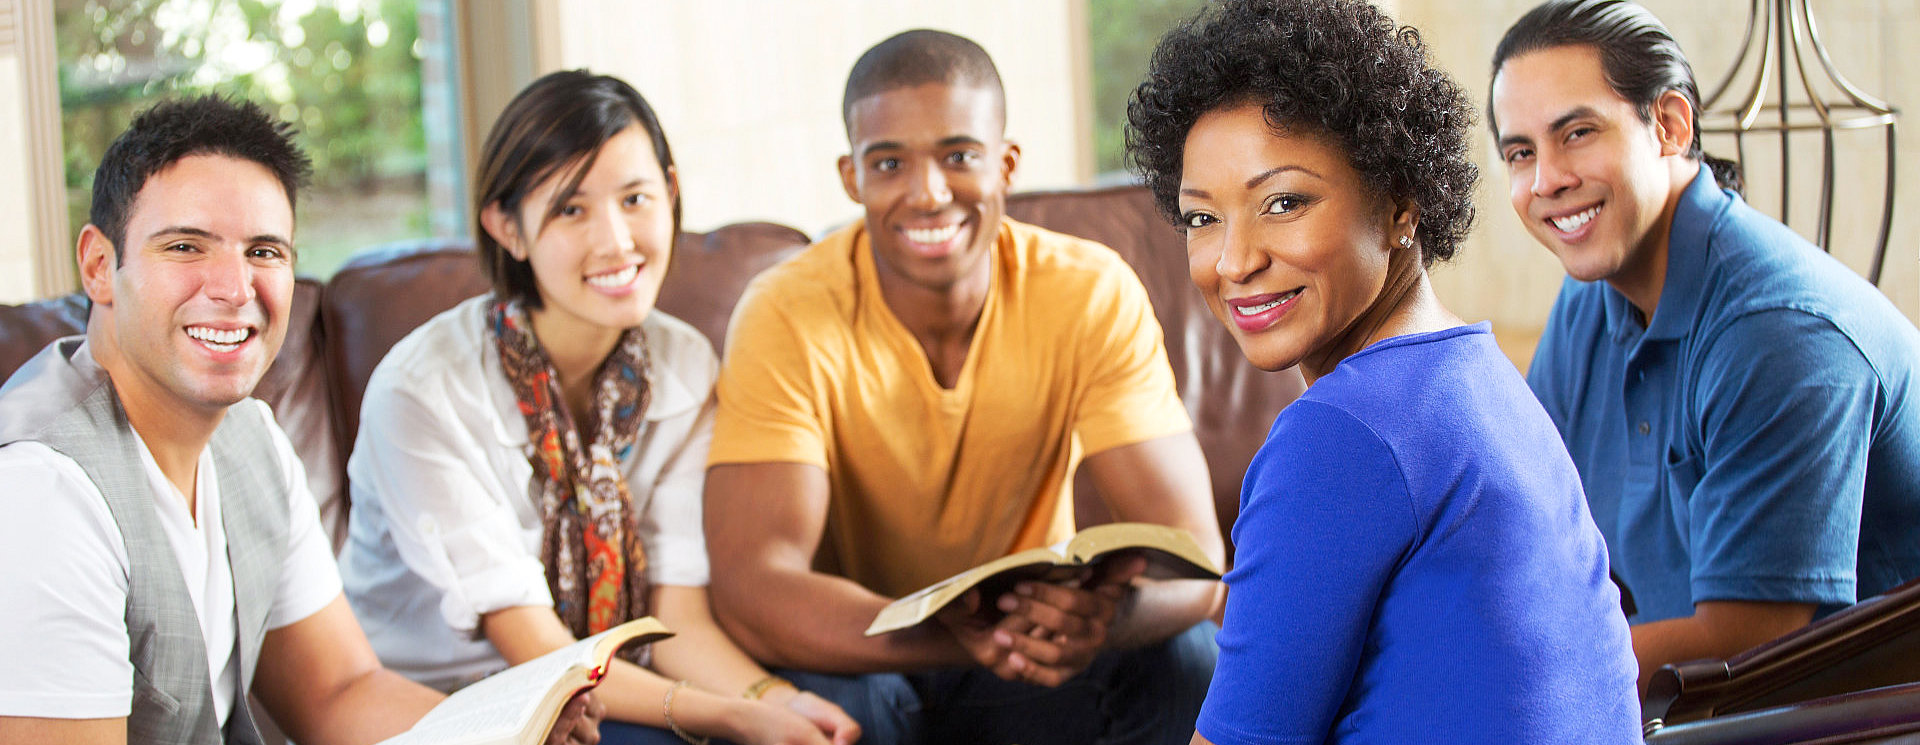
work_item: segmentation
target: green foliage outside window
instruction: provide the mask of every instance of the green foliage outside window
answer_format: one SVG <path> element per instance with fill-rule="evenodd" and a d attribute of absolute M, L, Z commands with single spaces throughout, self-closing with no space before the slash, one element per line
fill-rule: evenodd
<path fill-rule="evenodd" d="M 75 233 L 87 220 L 93 170 L 109 144 L 138 112 L 167 95 L 216 92 L 251 100 L 298 127 L 298 141 L 315 162 L 315 184 L 299 206 L 298 240 L 301 273 L 328 274 L 352 251 L 372 243 L 429 234 L 424 175 L 428 166 L 422 115 L 418 16 L 414 0 L 55 0 L 55 18 L 70 224 Z"/>
<path fill-rule="evenodd" d="M 1162 35 L 1205 5 L 1204 0 L 1088 0 L 1091 64 L 1093 88 L 1094 150 L 1096 171 L 1103 174 L 1126 170 L 1124 133 L 1128 98 L 1145 76 L 1152 51 Z"/>

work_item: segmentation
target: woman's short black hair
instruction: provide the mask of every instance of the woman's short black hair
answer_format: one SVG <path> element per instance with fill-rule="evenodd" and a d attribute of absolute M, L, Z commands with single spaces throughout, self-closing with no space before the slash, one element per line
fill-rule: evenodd
<path fill-rule="evenodd" d="M 1390 198 L 1412 202 L 1420 208 L 1418 235 L 1424 264 L 1450 258 L 1471 227 L 1478 169 L 1468 158 L 1468 135 L 1474 110 L 1462 88 L 1427 61 L 1426 47 L 1415 29 L 1399 26 L 1372 5 L 1354 0 L 1229 0 L 1200 12 L 1164 36 L 1153 54 L 1147 79 L 1136 89 L 1129 103 L 1128 150 L 1163 214 L 1178 225 L 1177 197 L 1182 176 L 1184 143 L 1195 122 L 1209 111 L 1246 102 L 1260 103 L 1270 124 L 1278 129 L 1298 128 L 1333 136 L 1367 184 Z"/>
<path fill-rule="evenodd" d="M 649 138 L 664 176 L 675 164 L 663 130 L 651 106 L 634 88 L 618 78 L 574 70 L 550 73 L 534 81 L 511 100 L 496 121 L 483 148 L 474 198 L 476 252 L 497 296 L 518 300 L 529 310 L 542 305 L 530 262 L 516 259 L 479 222 L 488 205 L 497 204 L 511 219 L 518 220 L 523 199 L 549 177 L 572 167 L 570 179 L 541 212 L 542 225 L 574 194 L 605 143 L 631 126 L 639 126 Z M 677 238 L 681 220 L 681 205 L 677 188 L 672 195 L 672 226 Z M 541 225 L 519 226 L 524 235 L 536 235 Z"/>

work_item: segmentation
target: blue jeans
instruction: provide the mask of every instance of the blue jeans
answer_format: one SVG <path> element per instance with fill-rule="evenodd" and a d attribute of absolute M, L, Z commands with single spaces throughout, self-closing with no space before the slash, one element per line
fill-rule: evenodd
<path fill-rule="evenodd" d="M 667 729 L 609 720 L 603 720 L 600 726 L 601 745 L 688 745 L 685 741 Z M 728 745 L 725 741 L 713 739 L 709 745 Z"/>
<path fill-rule="evenodd" d="M 1218 656 L 1214 638 L 1218 627 L 1209 620 L 1161 643 L 1136 649 L 1103 653 L 1080 674 L 1055 689 L 1002 680 L 983 668 L 952 669 L 910 674 L 837 675 L 790 670 L 777 671 L 803 688 L 838 704 L 863 726 L 862 745 L 985 745 L 1015 743 L 1022 745 L 1180 745 L 1189 741 Z"/>

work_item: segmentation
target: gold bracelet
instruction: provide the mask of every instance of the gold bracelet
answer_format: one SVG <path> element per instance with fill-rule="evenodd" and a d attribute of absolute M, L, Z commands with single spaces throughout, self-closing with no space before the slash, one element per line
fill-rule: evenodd
<path fill-rule="evenodd" d="M 676 723 L 672 711 L 672 704 L 676 694 L 680 689 L 690 686 L 690 681 L 682 679 L 672 684 L 667 691 L 664 698 L 663 708 L 664 718 L 669 729 L 676 735 L 691 745 L 708 745 L 710 738 L 705 736 L 697 738 L 691 736 Z"/>
<path fill-rule="evenodd" d="M 794 688 L 798 690 L 797 686 L 790 681 L 776 675 L 768 675 L 747 687 L 742 694 L 744 699 L 759 700 L 763 698 L 768 691 L 775 687 L 784 686 Z"/>

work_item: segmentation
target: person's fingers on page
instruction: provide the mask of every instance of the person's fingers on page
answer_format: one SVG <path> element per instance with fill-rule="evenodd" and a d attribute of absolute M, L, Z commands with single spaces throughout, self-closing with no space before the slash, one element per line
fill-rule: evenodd
<path fill-rule="evenodd" d="M 1098 589 L 1113 588 L 1124 589 L 1130 587 L 1134 579 L 1143 575 L 1150 564 L 1145 556 L 1135 553 L 1127 553 L 1100 563 L 1095 569 L 1087 587 Z"/>
<path fill-rule="evenodd" d="M 596 745 L 599 741 L 599 722 L 604 715 L 604 705 L 589 691 L 582 691 L 574 696 L 562 710 L 546 741 L 548 745 Z"/>
<path fill-rule="evenodd" d="M 594 691 L 583 691 L 580 697 L 584 705 L 585 711 L 574 727 L 574 741 L 582 745 L 597 745 L 601 739 L 599 726 L 605 719 L 607 711 L 604 700 L 598 697 Z"/>
<path fill-rule="evenodd" d="M 961 609 L 968 615 L 976 615 L 982 603 L 982 594 L 977 588 L 969 590 L 957 599 L 950 607 L 956 606 Z"/>

